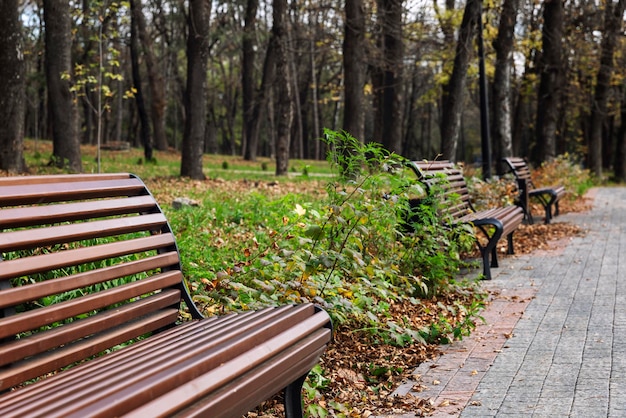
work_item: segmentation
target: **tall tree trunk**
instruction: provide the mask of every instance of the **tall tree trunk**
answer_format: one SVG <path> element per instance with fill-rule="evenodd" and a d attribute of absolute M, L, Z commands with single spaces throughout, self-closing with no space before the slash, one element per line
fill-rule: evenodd
<path fill-rule="evenodd" d="M 282 81 L 277 84 L 278 95 L 277 112 L 278 119 L 276 143 L 276 175 L 286 175 L 288 171 L 291 126 L 293 118 L 293 84 L 290 72 L 290 62 L 287 42 L 288 38 L 287 33 L 288 29 L 286 16 L 287 4 L 287 0 L 273 0 L 273 21 L 272 36 L 275 40 L 277 48 L 276 76 Z"/>
<path fill-rule="evenodd" d="M 346 0 L 345 5 L 346 20 L 345 24 L 343 48 L 344 81 L 345 85 L 345 97 L 343 121 L 343 129 L 359 140 L 364 141 L 364 113 L 363 104 L 364 96 L 363 91 L 364 81 L 365 22 L 363 0 Z"/>
<path fill-rule="evenodd" d="M 462 111 L 464 103 L 464 98 L 467 72 L 472 55 L 473 47 L 473 40 L 476 33 L 480 7 L 479 0 L 467 0 L 457 42 L 453 71 L 448 83 L 444 88 L 441 128 L 442 144 L 442 158 L 456 162 L 457 151 L 460 133 Z"/>
<path fill-rule="evenodd" d="M 46 78 L 48 89 L 50 115 L 52 119 L 53 149 L 53 163 L 60 167 L 66 167 L 73 171 L 78 172 L 82 171 L 80 143 L 77 133 L 77 110 L 70 89 L 70 84 L 67 76 L 72 75 L 71 52 L 72 41 L 71 24 L 71 17 L 69 0 L 43 0 L 44 11 L 45 31 Z"/>
<path fill-rule="evenodd" d="M 595 92 L 591 109 L 590 123 L 591 127 L 589 147 L 589 151 L 590 169 L 596 176 L 601 177 L 603 171 L 602 156 L 603 128 L 607 121 L 607 104 L 610 88 L 610 83 L 614 67 L 614 55 L 617 43 L 618 36 L 620 36 L 623 21 L 623 17 L 626 0 L 618 0 L 616 4 L 609 0 L 605 4 L 605 11 L 604 32 L 601 47 L 600 67 L 597 74 Z"/>
<path fill-rule="evenodd" d="M 243 51 L 242 58 L 242 97 L 244 121 L 244 132 L 242 148 L 244 160 L 255 161 L 257 152 L 257 138 L 253 139 L 254 124 L 255 88 L 255 73 L 254 68 L 256 53 L 255 55 L 256 18 L 259 0 L 247 0 L 244 22 L 244 29 L 242 47 Z"/>
<path fill-rule="evenodd" d="M 3 109 L 0 113 L 0 169 L 20 173 L 26 170 L 23 154 L 24 124 L 26 105 L 24 78 L 24 61 L 21 26 L 19 12 L 19 0 L 2 0 L 0 4 L 0 109 Z"/>
<path fill-rule="evenodd" d="M 383 145 L 390 151 L 402 154 L 403 108 L 403 79 L 403 65 L 404 53 L 402 33 L 402 19 L 403 9 L 401 0 L 378 0 L 383 14 L 383 44 L 384 70 L 382 75 L 383 101 L 382 107 L 378 109 L 382 114 L 383 131 L 382 135 Z"/>
<path fill-rule="evenodd" d="M 153 144 L 148 115 L 145 105 L 139 62 L 138 20 L 137 18 L 140 11 L 137 10 L 137 2 L 141 0 L 130 0 L 131 10 L 131 34 L 130 49 L 132 69 L 133 83 L 135 90 L 135 100 L 140 122 L 140 133 L 141 139 L 144 149 L 144 157 L 147 163 L 153 160 Z"/>
<path fill-rule="evenodd" d="M 187 58 L 188 62 L 187 69 L 187 84 L 185 98 L 186 117 L 181 160 L 181 175 L 195 179 L 205 179 L 202 169 L 202 162 L 206 124 L 206 87 L 207 63 L 209 51 L 209 42 L 208 38 L 211 7 L 211 0 L 189 0 L 190 7 L 188 21 Z"/>
<path fill-rule="evenodd" d="M 621 123 L 617 135 L 617 140 L 614 164 L 614 180 L 621 182 L 626 182 L 626 86 L 622 85 L 621 90 L 620 117 Z"/>
<path fill-rule="evenodd" d="M 150 105 L 154 139 L 154 144 L 157 149 L 162 151 L 167 150 L 168 144 L 165 132 L 165 117 L 166 101 L 164 95 L 164 82 L 154 56 L 152 41 L 146 30 L 146 25 L 144 15 L 142 9 L 142 4 L 141 0 L 131 0 L 132 19 L 136 20 L 137 32 L 142 45 L 143 57 L 145 59 L 151 100 Z"/>
<path fill-rule="evenodd" d="M 560 108 L 560 100 L 563 69 L 562 64 L 563 5 L 562 0 L 546 0 L 544 4 L 544 20 L 542 32 L 542 51 L 539 64 L 540 82 L 538 96 L 537 119 L 536 125 L 537 129 L 537 148 L 534 153 L 537 157 L 536 160 L 541 162 L 553 159 L 556 155 L 556 139 L 558 119 Z"/>
<path fill-rule="evenodd" d="M 520 0 L 504 0 L 497 37 L 494 47 L 496 51 L 495 73 L 493 87 L 493 139 L 497 174 L 502 175 L 504 171 L 503 158 L 513 156 L 511 122 L 512 124 L 512 92 L 511 87 L 512 55 L 514 43 L 514 32 Z"/>

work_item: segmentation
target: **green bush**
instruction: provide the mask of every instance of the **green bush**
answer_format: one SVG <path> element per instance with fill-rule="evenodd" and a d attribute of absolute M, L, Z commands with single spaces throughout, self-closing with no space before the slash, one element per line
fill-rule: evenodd
<path fill-rule="evenodd" d="M 203 259 L 212 265 L 185 265 L 185 270 L 192 273 L 196 300 L 209 312 L 228 310 L 242 310 L 277 304 L 313 301 L 328 310 L 337 326 L 346 326 L 370 336 L 372 341 L 401 345 L 416 342 L 440 340 L 450 333 L 459 336 L 465 334 L 444 321 L 425 329 L 413 329 L 409 320 L 398 324 L 391 318 L 390 305 L 399 302 L 420 303 L 420 298 L 433 297 L 460 287 L 475 289 L 472 283 L 458 283 L 453 279 L 462 264 L 458 253 L 474 243 L 470 230 L 443 227 L 433 206 L 425 204 L 411 206 L 411 196 L 423 194 L 423 188 L 399 168 L 403 162 L 401 158 L 385 150 L 378 144 L 362 144 L 345 132 L 326 131 L 325 139 L 330 150 L 328 159 L 338 171 L 338 177 L 327 185 L 325 199 L 311 200 L 297 194 L 289 194 L 274 201 L 262 194 L 252 194 L 244 206 L 256 208 L 253 215 L 234 204 L 220 209 L 227 213 L 214 213 L 216 220 L 203 220 L 209 230 L 220 230 L 229 235 L 236 234 L 239 247 L 232 250 L 230 262 L 214 248 L 209 252 L 205 246 Z M 198 221 L 186 215 L 174 213 L 173 224 L 190 222 L 189 228 Z M 189 238 L 196 243 L 204 238 L 195 231 Z M 213 270 L 213 277 L 206 277 L 207 267 Z M 181 246 L 189 244 L 183 236 Z M 242 231 L 245 224 L 254 228 Z M 198 260 L 192 253 L 185 256 Z M 406 224 L 410 217 L 410 232 Z M 477 310 L 468 313 L 471 318 Z"/>

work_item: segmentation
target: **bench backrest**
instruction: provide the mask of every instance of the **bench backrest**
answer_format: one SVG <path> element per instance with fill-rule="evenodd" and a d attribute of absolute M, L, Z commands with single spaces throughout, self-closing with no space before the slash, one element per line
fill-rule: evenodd
<path fill-rule="evenodd" d="M 530 189 L 534 188 L 532 181 L 530 169 L 528 164 L 526 160 L 522 158 L 518 157 L 511 157 L 509 158 L 504 158 L 504 160 L 507 164 L 515 176 L 518 181 L 520 180 L 525 181 L 526 186 Z"/>
<path fill-rule="evenodd" d="M 462 170 L 449 161 L 410 161 L 409 166 L 415 173 L 420 181 L 425 184 L 427 188 L 432 189 L 436 187 L 442 191 L 441 200 L 440 211 L 446 215 L 450 216 L 454 219 L 458 219 L 474 211 L 471 203 L 469 191 Z"/>
<path fill-rule="evenodd" d="M 0 391 L 96 355 L 118 345 L 173 325 L 179 318 L 180 305 L 183 300 L 194 317 L 201 316 L 191 301 L 184 282 L 175 238 L 162 211 L 141 180 L 130 174 L 104 174 L 100 175 L 61 175 L 0 178 Z"/>

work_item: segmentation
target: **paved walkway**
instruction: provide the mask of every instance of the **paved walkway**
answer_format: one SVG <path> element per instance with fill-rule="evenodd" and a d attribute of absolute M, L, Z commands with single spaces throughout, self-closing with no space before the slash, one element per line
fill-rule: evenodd
<path fill-rule="evenodd" d="M 554 221 L 575 223 L 589 232 L 583 237 L 575 237 L 558 249 L 529 255 L 503 258 L 500 268 L 492 270 L 494 280 L 482 283 L 494 292 L 493 300 L 484 313 L 486 323 L 477 327 L 472 337 L 448 346 L 439 360 L 421 365 L 414 373 L 414 379 L 398 388 L 398 394 L 411 393 L 423 399 L 430 399 L 437 408 L 434 416 L 471 418 L 478 417 L 626 417 L 626 188 L 598 188 L 595 192 L 592 212 L 561 215 Z M 416 416 L 408 413 L 405 418 Z"/>

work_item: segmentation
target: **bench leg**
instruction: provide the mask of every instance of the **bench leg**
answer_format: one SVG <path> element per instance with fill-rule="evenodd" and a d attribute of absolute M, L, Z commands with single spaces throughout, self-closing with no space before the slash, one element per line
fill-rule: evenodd
<path fill-rule="evenodd" d="M 302 390 L 303 384 L 305 380 L 309 373 L 307 373 L 289 385 L 284 389 L 284 398 L 285 414 L 286 418 L 299 418 L 303 417 L 302 400 Z"/>
<path fill-rule="evenodd" d="M 512 232 L 507 235 L 507 254 L 511 255 L 514 254 L 513 234 Z"/>

